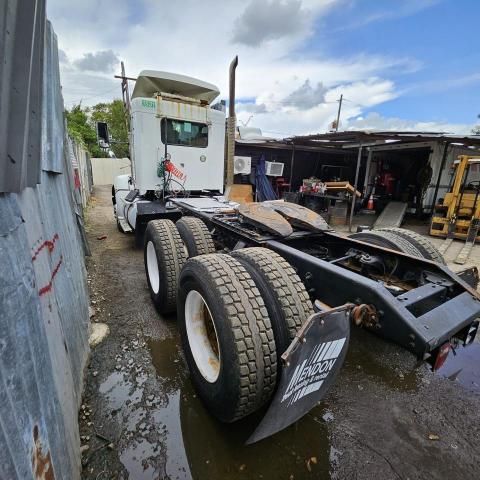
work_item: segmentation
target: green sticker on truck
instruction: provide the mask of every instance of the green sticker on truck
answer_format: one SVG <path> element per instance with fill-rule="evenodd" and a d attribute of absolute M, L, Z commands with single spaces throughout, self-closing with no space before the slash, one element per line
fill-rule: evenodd
<path fill-rule="evenodd" d="M 156 107 L 156 102 L 152 100 L 150 100 L 142 99 L 142 103 L 141 101 L 143 107 L 151 108 L 155 109 Z"/>

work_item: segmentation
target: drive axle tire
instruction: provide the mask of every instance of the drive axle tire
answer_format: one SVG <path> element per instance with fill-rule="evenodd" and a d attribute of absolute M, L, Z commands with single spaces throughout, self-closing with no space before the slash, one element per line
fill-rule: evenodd
<path fill-rule="evenodd" d="M 269 317 L 260 293 L 248 272 L 235 258 L 224 254 L 210 254 L 188 259 L 180 275 L 177 307 L 179 328 L 184 352 L 194 386 L 209 411 L 222 422 L 232 422 L 248 415 L 256 410 L 269 400 L 275 388 L 277 373 L 277 357 L 274 338 Z"/>
<path fill-rule="evenodd" d="M 421 252 L 423 258 L 442 264 L 446 264 L 446 263 L 442 255 L 439 251 L 428 239 L 421 235 L 415 232 L 401 228 L 390 228 L 386 228 L 379 230 L 389 232 L 401 237 L 405 240 L 412 244 L 415 248 Z"/>
<path fill-rule="evenodd" d="M 206 254 L 215 253 L 215 247 L 212 236 L 204 222 L 198 218 L 190 216 L 184 216 L 176 222 L 177 229 L 187 249 L 189 258 Z"/>
<path fill-rule="evenodd" d="M 421 252 L 413 245 L 405 239 L 395 234 L 381 230 L 374 230 L 372 231 L 364 231 L 350 235 L 349 238 L 355 239 L 374 245 L 405 253 L 412 256 L 417 257 L 424 258 Z"/>
<path fill-rule="evenodd" d="M 181 270 L 186 260 L 186 256 L 181 238 L 174 224 L 171 220 L 162 219 L 150 221 L 147 225 L 144 242 L 144 262 L 146 273 L 147 281 L 151 297 L 157 309 L 161 313 L 170 313 L 175 311 L 178 280 Z"/>
<path fill-rule="evenodd" d="M 233 251 L 232 255 L 243 265 L 252 277 L 262 296 L 272 324 L 278 357 L 277 361 L 280 362 L 280 358 L 290 344 L 298 330 L 303 325 L 310 315 L 314 313 L 313 306 L 304 285 L 291 265 L 277 253 L 265 248 L 253 247 Z"/>

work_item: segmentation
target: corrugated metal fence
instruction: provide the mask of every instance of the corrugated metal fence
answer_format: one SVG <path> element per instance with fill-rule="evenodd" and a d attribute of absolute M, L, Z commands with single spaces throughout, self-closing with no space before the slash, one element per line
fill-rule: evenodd
<path fill-rule="evenodd" d="M 77 415 L 83 384 L 83 371 L 88 354 L 88 294 L 80 228 L 81 214 L 75 194 L 78 190 L 65 134 L 60 86 L 56 37 L 50 24 L 45 22 L 44 0 L 18 1 L 7 0 L 0 8 L 0 53 L 5 60 L 0 76 L 1 82 L 0 121 L 0 221 L 0 479 L 20 478 L 75 479 L 80 477 L 80 459 Z M 14 83 L 25 77 L 29 82 Z M 37 100 L 42 98 L 41 109 Z"/>
<path fill-rule="evenodd" d="M 80 205 L 84 208 L 87 204 L 94 184 L 92 166 L 92 160 L 88 152 L 80 146 L 76 144 L 73 140 L 69 139 L 69 150 L 77 181 Z"/>

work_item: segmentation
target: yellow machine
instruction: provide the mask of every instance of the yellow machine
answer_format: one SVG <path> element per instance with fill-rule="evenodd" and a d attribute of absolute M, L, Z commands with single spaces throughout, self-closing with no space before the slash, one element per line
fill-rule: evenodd
<path fill-rule="evenodd" d="M 454 170 L 452 188 L 445 196 L 442 203 L 435 205 L 434 211 L 431 222 L 430 235 L 447 238 L 440 249 L 443 254 L 455 238 L 465 240 L 466 244 L 454 262 L 464 264 L 479 234 L 480 220 L 480 181 L 467 181 L 472 166 L 480 169 L 480 157 L 462 156 L 451 165 Z"/>

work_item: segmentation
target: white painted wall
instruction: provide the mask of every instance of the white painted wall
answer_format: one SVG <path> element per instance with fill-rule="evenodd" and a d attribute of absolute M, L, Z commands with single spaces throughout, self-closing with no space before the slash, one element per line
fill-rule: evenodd
<path fill-rule="evenodd" d="M 91 158 L 93 181 L 94 185 L 112 185 L 115 177 L 119 175 L 131 174 L 130 159 L 126 158 Z"/>

